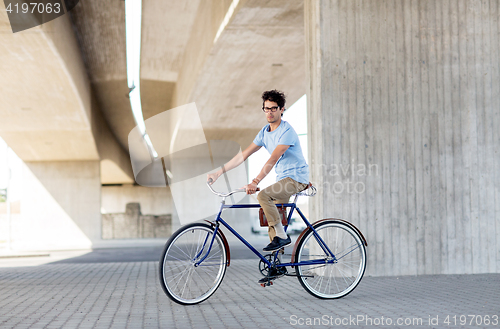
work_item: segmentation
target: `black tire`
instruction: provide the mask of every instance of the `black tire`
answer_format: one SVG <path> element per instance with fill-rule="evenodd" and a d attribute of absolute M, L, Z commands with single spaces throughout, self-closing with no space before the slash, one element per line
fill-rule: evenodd
<path fill-rule="evenodd" d="M 325 242 L 337 259 L 336 263 L 297 266 L 298 279 L 304 289 L 312 295 L 319 298 L 326 299 L 334 299 L 344 297 L 354 290 L 361 280 L 364 274 L 366 267 L 366 251 L 363 239 L 359 235 L 353 228 L 341 222 L 333 220 L 327 220 L 314 225 L 315 229 Z M 317 259 L 327 259 L 327 255 L 319 245 L 313 231 L 309 229 L 303 236 L 298 243 L 297 250 L 295 256 L 295 262 Z"/>
<path fill-rule="evenodd" d="M 202 302 L 210 297 L 217 290 L 221 283 L 226 271 L 227 263 L 226 248 L 220 235 L 216 234 L 210 253 L 200 265 L 195 267 L 195 263 L 203 257 L 207 251 L 214 233 L 214 229 L 209 225 L 202 223 L 193 223 L 182 227 L 173 234 L 167 242 L 164 248 L 159 264 L 159 276 L 161 285 L 166 295 L 175 302 L 182 305 L 193 305 Z"/>

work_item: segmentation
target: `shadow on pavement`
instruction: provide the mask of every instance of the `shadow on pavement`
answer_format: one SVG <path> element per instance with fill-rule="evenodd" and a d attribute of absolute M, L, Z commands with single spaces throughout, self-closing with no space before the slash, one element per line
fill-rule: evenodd
<path fill-rule="evenodd" d="M 84 263 L 105 263 L 128 262 L 144 262 L 159 261 L 160 258 L 163 251 L 163 246 L 156 246 L 154 247 L 144 247 L 122 248 L 117 248 L 95 249 L 84 255 L 45 264 L 47 265 L 51 264 Z M 257 256 L 245 246 L 240 243 L 240 245 L 234 244 L 230 244 L 231 259 L 253 259 L 258 260 Z"/>

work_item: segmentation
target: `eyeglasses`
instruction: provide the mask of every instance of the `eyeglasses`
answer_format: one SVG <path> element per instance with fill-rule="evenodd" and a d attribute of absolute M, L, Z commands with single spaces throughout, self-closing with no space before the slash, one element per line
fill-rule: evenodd
<path fill-rule="evenodd" d="M 275 107 L 262 107 L 262 110 L 266 113 L 272 112 L 276 112 L 277 111 L 279 107 L 277 106 L 273 106 Z"/>

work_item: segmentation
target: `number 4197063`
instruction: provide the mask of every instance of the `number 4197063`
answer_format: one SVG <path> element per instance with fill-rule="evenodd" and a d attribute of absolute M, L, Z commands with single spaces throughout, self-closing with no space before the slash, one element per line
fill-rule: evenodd
<path fill-rule="evenodd" d="M 499 324 L 499 319 L 498 315 L 491 315 L 493 316 L 487 315 L 483 316 L 479 315 L 462 315 L 458 316 L 456 315 L 452 316 L 448 315 L 443 322 L 448 325 L 458 325 L 456 324 L 465 325 L 468 323 L 468 325 L 491 325 L 495 326 Z"/>
<path fill-rule="evenodd" d="M 22 3 L 19 9 L 19 5 L 17 2 L 13 7 L 11 2 L 9 3 L 6 10 L 9 14 L 13 12 L 16 13 L 35 13 L 35 9 L 37 13 L 56 13 L 56 14 L 61 12 L 61 3 L 53 3 L 55 4 L 49 3 L 46 4 L 42 3 L 38 3 Z"/>

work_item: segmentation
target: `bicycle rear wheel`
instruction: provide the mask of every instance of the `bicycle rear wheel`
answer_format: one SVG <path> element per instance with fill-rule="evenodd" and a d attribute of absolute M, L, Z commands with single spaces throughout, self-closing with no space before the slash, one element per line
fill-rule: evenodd
<path fill-rule="evenodd" d="M 364 274 L 366 266 L 366 251 L 362 240 L 357 232 L 346 224 L 333 220 L 328 220 L 313 226 L 316 231 L 333 253 L 337 261 L 333 263 L 306 265 L 297 266 L 298 279 L 304 289 L 314 296 L 319 298 L 330 299 L 342 298 L 354 290 L 361 280 Z M 315 260 L 323 260 L 331 259 L 319 244 L 315 236 L 313 231 L 309 229 L 304 235 L 299 242 L 295 257 L 295 262 Z"/>
<path fill-rule="evenodd" d="M 167 296 L 177 303 L 184 305 L 191 305 L 199 303 L 209 298 L 217 289 L 221 283 L 226 271 L 226 248 L 219 234 L 216 235 L 210 252 L 204 260 L 197 266 L 194 264 L 204 257 L 210 246 L 214 232 L 213 228 L 207 224 L 193 223 L 181 228 L 173 234 L 166 244 L 160 260 L 160 281 L 163 289 Z"/>

